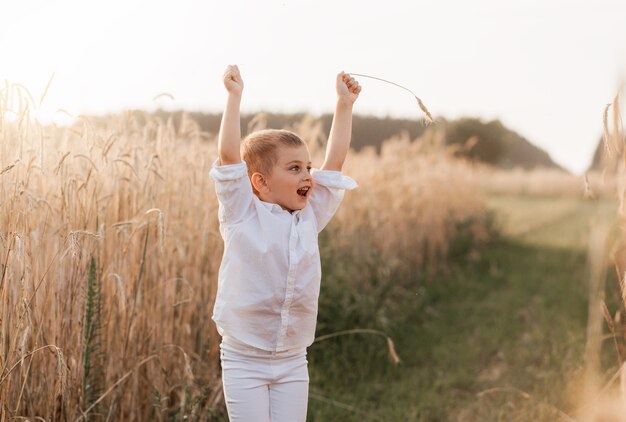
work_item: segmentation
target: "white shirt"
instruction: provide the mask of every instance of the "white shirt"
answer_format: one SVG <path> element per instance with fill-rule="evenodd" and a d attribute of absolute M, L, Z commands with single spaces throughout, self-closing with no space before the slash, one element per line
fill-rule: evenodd
<path fill-rule="evenodd" d="M 281 351 L 309 346 L 314 340 L 321 275 L 321 267 L 317 236 L 334 215 L 343 197 L 344 191 L 356 188 L 357 182 L 337 171 L 313 170 L 314 187 L 304 208 L 291 213 L 282 209 L 279 205 L 262 201 L 253 193 L 245 161 L 238 164 L 219 166 L 217 160 L 210 172 L 219 201 L 220 232 L 224 240 L 224 252 L 218 276 L 218 287 L 213 317 L 219 332 L 251 346 L 270 351 Z"/>

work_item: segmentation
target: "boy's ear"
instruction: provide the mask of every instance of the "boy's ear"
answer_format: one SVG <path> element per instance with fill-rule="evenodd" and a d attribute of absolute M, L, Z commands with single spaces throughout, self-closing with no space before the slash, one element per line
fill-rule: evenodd
<path fill-rule="evenodd" d="M 256 172 L 252 174 L 251 178 L 251 182 L 255 190 L 256 190 L 261 193 L 266 193 L 270 190 L 267 184 L 267 181 L 264 175 L 258 172 Z"/>

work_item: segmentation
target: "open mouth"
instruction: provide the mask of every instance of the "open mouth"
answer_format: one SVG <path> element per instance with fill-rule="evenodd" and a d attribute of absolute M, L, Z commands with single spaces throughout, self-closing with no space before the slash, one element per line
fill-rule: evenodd
<path fill-rule="evenodd" d="M 306 197 L 310 189 L 310 187 L 303 187 L 297 190 L 298 195 L 303 196 L 301 197 Z"/>

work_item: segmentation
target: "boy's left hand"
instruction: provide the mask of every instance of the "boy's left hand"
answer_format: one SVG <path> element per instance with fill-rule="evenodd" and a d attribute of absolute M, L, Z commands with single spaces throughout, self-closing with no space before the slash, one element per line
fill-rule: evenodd
<path fill-rule="evenodd" d="M 350 105 L 354 103 L 358 97 L 358 96 L 361 91 L 361 87 L 357 81 L 353 77 L 348 74 L 342 72 L 337 75 L 336 87 L 337 91 L 338 99 L 343 101 Z"/>

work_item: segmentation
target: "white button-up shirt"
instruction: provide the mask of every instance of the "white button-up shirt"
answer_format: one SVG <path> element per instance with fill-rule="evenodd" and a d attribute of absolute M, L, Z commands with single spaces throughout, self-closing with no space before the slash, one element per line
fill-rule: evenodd
<path fill-rule="evenodd" d="M 245 161 L 238 164 L 219 166 L 217 160 L 210 172 L 219 201 L 220 232 L 224 240 L 224 252 L 219 272 L 217 295 L 213 315 L 219 333 L 254 347 L 270 351 L 281 351 L 296 348 L 308 347 L 314 340 L 321 275 L 320 258 L 317 237 L 335 213 L 343 197 L 344 191 L 356 188 L 354 180 L 337 171 L 313 170 L 314 186 L 305 207 L 292 213 L 284 210 L 278 205 L 261 201 L 253 192 Z"/>

